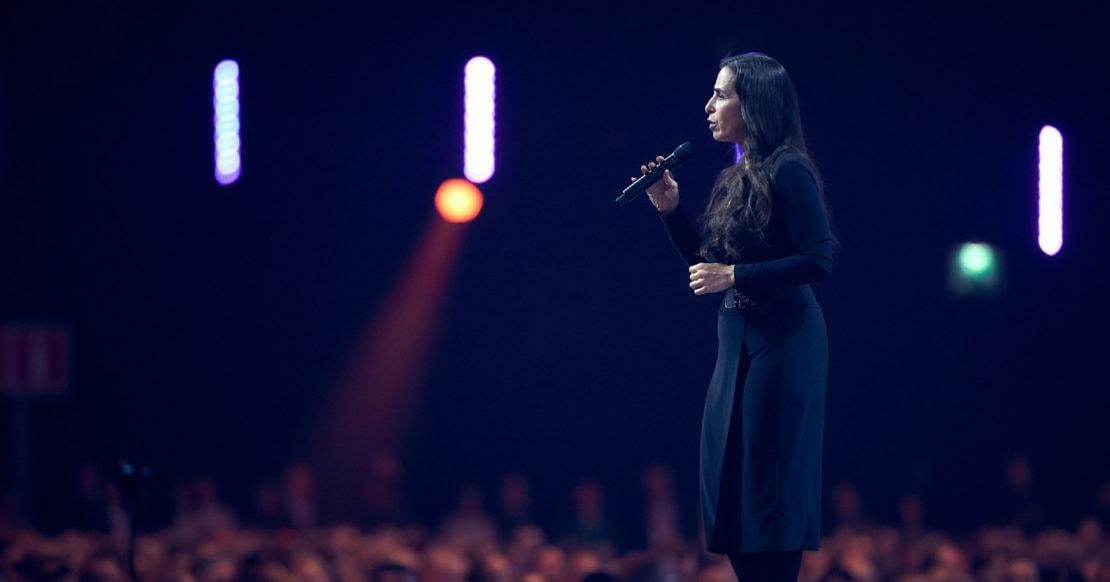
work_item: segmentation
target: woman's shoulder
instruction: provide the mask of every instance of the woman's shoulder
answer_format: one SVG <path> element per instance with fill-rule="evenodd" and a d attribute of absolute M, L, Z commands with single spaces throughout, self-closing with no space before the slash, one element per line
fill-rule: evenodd
<path fill-rule="evenodd" d="M 772 161 L 770 173 L 772 181 L 784 173 L 807 172 L 812 175 L 814 173 L 813 162 L 808 156 L 795 150 L 790 149 L 783 151 L 776 155 Z"/>
<path fill-rule="evenodd" d="M 806 154 L 792 150 L 788 150 L 776 156 L 772 163 L 769 177 L 773 187 L 810 180 L 817 184 L 817 174 L 812 161 Z"/>

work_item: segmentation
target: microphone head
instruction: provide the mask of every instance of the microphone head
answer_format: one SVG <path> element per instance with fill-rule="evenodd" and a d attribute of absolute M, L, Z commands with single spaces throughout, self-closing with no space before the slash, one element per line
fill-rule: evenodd
<path fill-rule="evenodd" d="M 686 161 L 693 157 L 694 153 L 694 148 L 691 142 L 685 142 L 677 147 L 674 151 L 672 155 L 679 164 Z"/>

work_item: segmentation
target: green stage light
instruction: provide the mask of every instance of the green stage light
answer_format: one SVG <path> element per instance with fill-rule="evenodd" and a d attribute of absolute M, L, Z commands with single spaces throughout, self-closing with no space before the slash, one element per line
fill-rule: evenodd
<path fill-rule="evenodd" d="M 996 267 L 997 262 L 993 248 L 986 243 L 963 243 L 958 253 L 958 260 L 961 273 L 966 277 L 978 279 L 989 277 Z"/>
<path fill-rule="evenodd" d="M 965 242 L 953 249 L 950 259 L 948 282 L 949 291 L 957 295 L 968 295 L 991 296 L 996 295 L 1001 291 L 1003 259 L 997 249 L 988 243 L 980 242 Z"/>

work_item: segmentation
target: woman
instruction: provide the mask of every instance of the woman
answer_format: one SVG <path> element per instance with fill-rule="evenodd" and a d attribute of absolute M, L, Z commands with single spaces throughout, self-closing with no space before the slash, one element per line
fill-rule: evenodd
<path fill-rule="evenodd" d="M 723 59 L 713 92 L 705 108 L 714 140 L 736 144 L 738 162 L 719 173 L 704 215 L 704 241 L 681 211 L 678 184 L 669 171 L 647 191 L 672 240 L 689 267 L 690 286 L 695 295 L 725 292 L 718 318 L 719 352 L 705 402 L 700 449 L 701 501 L 708 551 L 728 556 L 741 582 L 756 580 L 796 580 L 803 550 L 816 550 L 819 542 L 821 459 L 828 357 L 824 317 L 809 285 L 830 275 L 834 242 L 830 232 L 816 169 L 805 148 L 795 90 L 783 66 L 764 54 L 752 53 Z M 645 174 L 664 158 L 640 167 Z"/>

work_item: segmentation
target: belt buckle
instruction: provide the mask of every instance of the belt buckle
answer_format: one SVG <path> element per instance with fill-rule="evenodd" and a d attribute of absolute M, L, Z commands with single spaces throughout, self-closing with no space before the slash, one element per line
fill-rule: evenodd
<path fill-rule="evenodd" d="M 744 309 L 752 307 L 756 305 L 756 302 L 747 296 L 735 289 L 729 289 L 728 292 L 729 296 L 726 299 L 725 307 L 731 309 Z"/>

